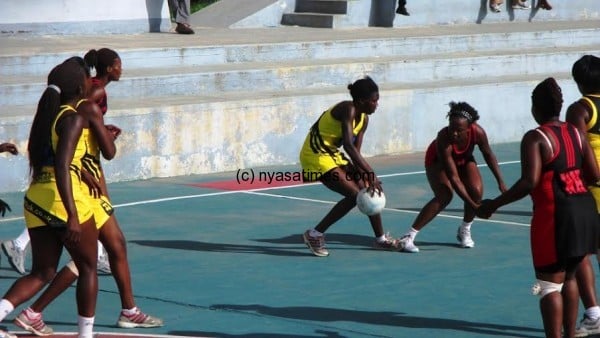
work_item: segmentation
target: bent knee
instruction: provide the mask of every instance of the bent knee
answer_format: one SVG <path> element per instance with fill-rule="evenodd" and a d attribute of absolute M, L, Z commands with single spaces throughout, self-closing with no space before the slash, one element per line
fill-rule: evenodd
<path fill-rule="evenodd" d="M 47 269 L 42 269 L 37 271 L 33 271 L 29 274 L 35 278 L 39 279 L 41 281 L 45 284 L 47 284 L 51 282 L 55 276 L 57 272 L 56 268 L 45 268 Z"/>

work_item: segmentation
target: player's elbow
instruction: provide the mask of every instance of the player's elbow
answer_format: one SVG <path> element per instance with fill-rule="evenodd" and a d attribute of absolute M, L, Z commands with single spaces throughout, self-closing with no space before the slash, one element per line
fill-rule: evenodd
<path fill-rule="evenodd" d="M 111 160 L 115 157 L 116 153 L 116 149 L 110 149 L 112 150 L 104 151 L 102 152 L 103 158 L 110 161 Z"/>

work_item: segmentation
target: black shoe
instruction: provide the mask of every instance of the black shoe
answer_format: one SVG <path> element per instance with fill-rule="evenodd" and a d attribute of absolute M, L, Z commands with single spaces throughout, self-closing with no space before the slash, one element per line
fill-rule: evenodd
<path fill-rule="evenodd" d="M 409 14 L 404 6 L 400 7 L 398 7 L 396 11 L 397 14 L 400 14 L 406 16 L 410 16 L 410 14 Z"/>
<path fill-rule="evenodd" d="M 175 29 L 176 32 L 180 34 L 194 34 L 194 32 L 188 25 L 180 23 L 177 23 L 177 27 Z"/>

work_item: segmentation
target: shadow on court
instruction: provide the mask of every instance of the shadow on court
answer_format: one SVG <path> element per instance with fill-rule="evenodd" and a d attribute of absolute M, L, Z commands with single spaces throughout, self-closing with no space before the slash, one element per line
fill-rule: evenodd
<path fill-rule="evenodd" d="M 273 307 L 256 304 L 247 305 L 217 304 L 210 307 L 215 310 L 247 313 L 300 320 L 326 322 L 354 322 L 372 325 L 381 325 L 411 328 L 461 331 L 479 334 L 513 337 L 539 337 L 542 331 L 534 328 L 518 326 L 493 324 L 438 318 L 433 318 L 410 316 L 400 312 L 377 312 L 316 307 Z"/>
<path fill-rule="evenodd" d="M 532 217 L 532 212 L 530 211 L 500 210 L 497 210 L 494 214 L 495 215 L 505 215 Z M 447 208 L 442 212 L 447 213 L 457 213 L 461 215 L 462 215 L 464 210 L 462 209 L 451 208 Z M 393 208 L 393 209 L 419 212 L 422 208 Z"/>
<path fill-rule="evenodd" d="M 180 336 L 189 336 L 193 337 L 202 336 L 212 337 L 231 338 L 342 338 L 347 337 L 335 332 L 328 331 L 322 330 L 315 330 L 316 335 L 305 335 L 283 334 L 259 333 L 240 334 L 238 335 L 230 334 L 226 334 L 218 332 L 210 332 L 188 331 L 173 331 L 169 334 Z"/>
<path fill-rule="evenodd" d="M 300 247 L 292 248 L 287 248 L 267 246 L 237 244 L 219 243 L 212 243 L 196 241 L 182 240 L 134 240 L 129 242 L 132 243 L 144 246 L 171 249 L 196 251 L 215 252 L 240 253 L 243 254 L 259 254 L 277 256 L 292 256 L 296 257 L 301 256 L 313 257 L 312 253 L 306 252 L 293 251 L 300 249 Z M 296 244 L 301 244 L 299 235 Z"/>

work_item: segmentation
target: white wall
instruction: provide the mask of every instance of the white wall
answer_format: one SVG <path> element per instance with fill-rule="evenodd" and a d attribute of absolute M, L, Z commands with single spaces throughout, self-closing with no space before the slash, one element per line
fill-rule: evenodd
<path fill-rule="evenodd" d="M 0 16 L 0 30 L 4 32 L 50 34 L 109 34 L 140 33 L 152 31 L 167 31 L 170 27 L 170 20 L 167 0 L 104 0 L 100 2 L 85 0 L 17 0 L 0 0 L 1 5 Z"/>

